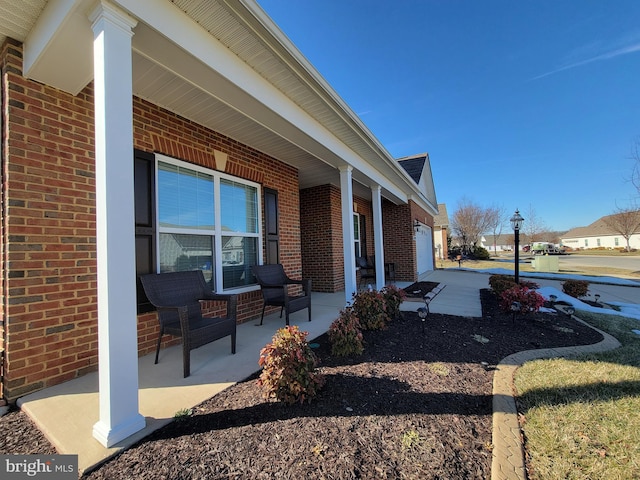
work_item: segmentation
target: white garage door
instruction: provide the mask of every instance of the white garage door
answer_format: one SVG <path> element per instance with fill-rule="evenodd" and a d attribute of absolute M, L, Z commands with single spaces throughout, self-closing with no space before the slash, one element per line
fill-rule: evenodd
<path fill-rule="evenodd" d="M 433 236 L 431 228 L 425 225 L 420 225 L 416 237 L 417 270 L 419 275 L 428 271 L 432 271 L 434 269 L 433 258 Z"/>

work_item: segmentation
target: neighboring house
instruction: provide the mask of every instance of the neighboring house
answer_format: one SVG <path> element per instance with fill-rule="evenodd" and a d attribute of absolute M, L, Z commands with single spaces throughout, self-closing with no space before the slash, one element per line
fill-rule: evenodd
<path fill-rule="evenodd" d="M 31 0 L 0 5 L 0 60 L 2 113 L 1 286 L 2 397 L 12 401 L 23 395 L 99 370 L 100 419 L 94 428 L 94 437 L 108 447 L 144 428 L 145 420 L 139 413 L 137 358 L 154 350 L 158 324 L 136 278 L 143 273 L 201 268 L 215 291 L 239 294 L 239 322 L 257 317 L 261 308 L 261 292 L 249 270 L 253 264 L 282 263 L 290 276 L 311 278 L 316 292 L 344 292 L 346 303 L 357 288 L 356 255 L 375 257 L 376 264 L 395 263 L 396 280 L 415 281 L 419 274 L 434 267 L 430 241 L 437 204 L 427 155 L 422 156 L 419 178 L 407 173 L 408 159 L 399 164 L 254 1 L 208 0 L 204 10 L 201 0 L 70 0 L 62 2 Z M 379 268 L 375 284 L 380 288 L 385 283 L 383 268 Z"/>
<path fill-rule="evenodd" d="M 448 259 L 448 244 L 447 239 L 448 235 L 449 223 L 448 214 L 446 204 L 438 204 L 438 212 L 434 219 L 434 228 L 433 233 L 435 253 L 436 253 L 436 258 L 441 259 Z"/>
<path fill-rule="evenodd" d="M 481 238 L 480 245 L 487 250 L 492 254 L 497 251 L 498 252 L 513 251 L 514 247 L 514 236 L 513 232 L 508 234 L 494 235 L 483 235 Z M 519 248 L 521 249 L 523 245 L 520 243 Z"/>
<path fill-rule="evenodd" d="M 588 226 L 582 227 L 576 227 L 561 235 L 561 245 L 573 249 L 595 249 L 599 248 L 610 249 L 626 249 L 627 245 L 626 239 L 607 224 L 606 219 L 612 215 L 600 218 Z M 640 232 L 630 235 L 629 242 L 630 249 L 640 249 Z"/>

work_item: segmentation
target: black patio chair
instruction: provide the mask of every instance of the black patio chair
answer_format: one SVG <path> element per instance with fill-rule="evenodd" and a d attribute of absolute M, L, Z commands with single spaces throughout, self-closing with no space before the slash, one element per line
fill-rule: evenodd
<path fill-rule="evenodd" d="M 190 351 L 211 342 L 231 335 L 231 352 L 235 355 L 236 347 L 236 325 L 237 295 L 231 294 L 215 294 L 207 285 L 201 270 L 142 275 L 141 281 L 148 299 L 157 310 L 160 327 L 154 364 L 157 364 L 162 336 L 166 334 L 182 338 L 183 355 L 183 369 L 185 378 L 190 375 Z M 207 301 L 220 301 L 226 303 L 226 317 L 203 317 L 200 300 Z"/>
<path fill-rule="evenodd" d="M 311 322 L 311 279 L 294 280 L 290 278 L 285 274 L 282 264 L 269 264 L 267 265 L 256 265 L 251 268 L 261 288 L 263 299 L 263 306 L 260 324 L 262 326 L 265 310 L 267 306 L 281 306 L 280 319 L 284 310 L 286 316 L 285 323 L 289 326 L 289 314 L 308 308 L 308 318 Z M 290 295 L 288 289 L 289 285 L 302 285 L 302 294 L 298 295 Z"/>
<path fill-rule="evenodd" d="M 362 286 L 363 283 L 366 284 L 368 280 L 372 279 L 374 284 L 376 278 L 375 267 L 372 262 L 370 262 L 364 257 L 356 257 L 356 266 L 360 268 L 360 281 L 359 286 Z"/>

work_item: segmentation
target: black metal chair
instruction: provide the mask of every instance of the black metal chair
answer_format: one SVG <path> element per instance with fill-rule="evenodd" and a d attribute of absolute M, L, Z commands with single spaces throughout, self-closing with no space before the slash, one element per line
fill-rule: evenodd
<path fill-rule="evenodd" d="M 364 257 L 356 257 L 356 266 L 360 268 L 360 279 L 359 286 L 362 286 L 363 283 L 367 284 L 367 280 L 373 280 L 374 284 L 376 279 L 375 266 L 371 263 Z"/>
<path fill-rule="evenodd" d="M 235 355 L 236 345 L 236 327 L 237 295 L 229 294 L 216 294 L 210 290 L 205 281 L 202 271 L 191 271 L 141 275 L 141 281 L 148 299 L 157 310 L 160 327 L 156 350 L 155 363 L 157 365 L 162 335 L 167 334 L 182 338 L 183 354 L 183 366 L 185 379 L 190 375 L 190 351 L 203 345 L 231 335 L 231 352 Z M 200 300 L 209 301 L 221 301 L 226 303 L 226 317 L 203 317 Z"/>
<path fill-rule="evenodd" d="M 289 278 L 285 273 L 282 264 L 270 264 L 266 265 L 256 265 L 251 268 L 261 288 L 263 299 L 263 306 L 260 324 L 262 326 L 265 310 L 267 306 L 281 306 L 280 319 L 284 310 L 286 316 L 286 325 L 289 325 L 289 314 L 308 308 L 308 320 L 311 321 L 311 279 L 296 280 Z M 288 285 L 302 285 L 302 295 L 290 295 L 288 291 Z"/>

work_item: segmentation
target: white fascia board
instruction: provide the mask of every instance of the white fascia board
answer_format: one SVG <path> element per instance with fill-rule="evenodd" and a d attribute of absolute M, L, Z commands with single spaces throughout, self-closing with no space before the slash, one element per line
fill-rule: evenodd
<path fill-rule="evenodd" d="M 161 49 L 157 44 L 144 44 L 143 31 L 134 35 L 133 44 L 139 53 L 173 71 L 177 75 L 215 96 L 237 110 L 245 114 L 322 160 L 335 167 L 347 164 L 364 173 L 375 182 L 402 199 L 407 197 L 407 192 L 378 171 L 349 148 L 323 126 L 305 112 L 285 95 L 240 59 L 209 33 L 169 2 L 153 0 L 116 0 L 119 5 L 147 25 L 170 41 Z M 208 82 L 203 75 L 200 79 L 185 75 L 182 68 L 188 60 L 175 58 L 176 48 L 172 53 L 169 42 L 182 49 L 181 56 L 188 55 L 207 67 Z M 226 94 L 231 94 L 231 88 L 235 90 L 236 102 L 213 91 L 221 86 L 210 82 L 212 71 L 226 80 L 227 86 Z M 243 92 L 257 102 L 249 102 L 246 97 L 239 98 Z M 279 126 L 275 116 L 282 118 Z"/>

